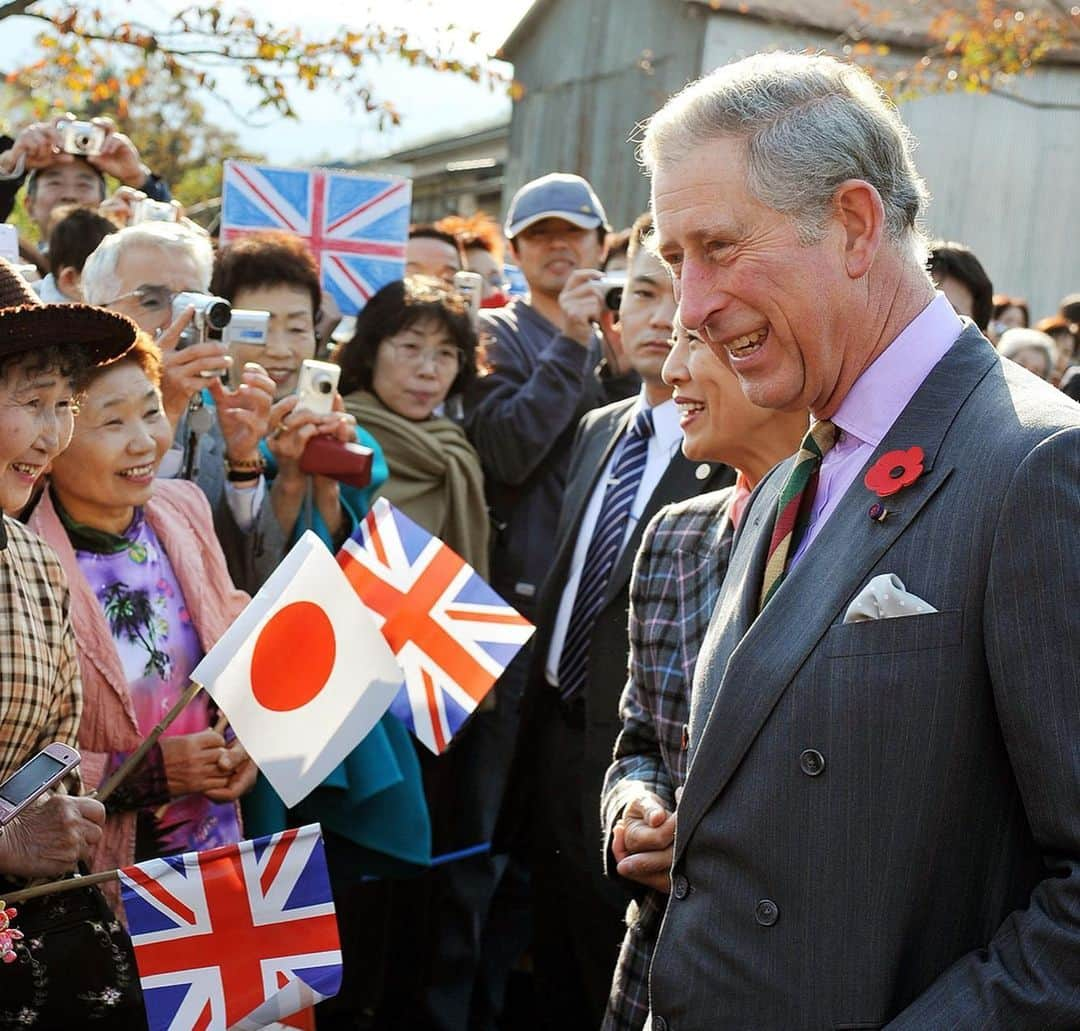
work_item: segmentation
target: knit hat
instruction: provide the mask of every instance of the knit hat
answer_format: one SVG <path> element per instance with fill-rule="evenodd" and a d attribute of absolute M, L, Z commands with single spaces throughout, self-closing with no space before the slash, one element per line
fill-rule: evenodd
<path fill-rule="evenodd" d="M 127 352 L 135 342 L 139 327 L 125 316 L 86 304 L 43 304 L 26 282 L 6 259 L 0 258 L 0 358 L 48 345 L 59 344 L 81 347 L 92 365 L 103 365 L 115 360 Z"/>

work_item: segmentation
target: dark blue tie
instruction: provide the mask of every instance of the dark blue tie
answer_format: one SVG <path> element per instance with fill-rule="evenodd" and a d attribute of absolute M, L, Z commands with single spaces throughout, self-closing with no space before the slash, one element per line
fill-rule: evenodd
<path fill-rule="evenodd" d="M 644 407 L 638 414 L 632 426 L 623 439 L 610 473 L 597 521 L 587 550 L 558 667 L 559 693 L 566 702 L 580 696 L 586 684 L 591 638 L 596 620 L 602 608 L 612 570 L 622 549 L 628 518 L 646 464 L 649 438 L 653 435 L 652 410 Z"/>

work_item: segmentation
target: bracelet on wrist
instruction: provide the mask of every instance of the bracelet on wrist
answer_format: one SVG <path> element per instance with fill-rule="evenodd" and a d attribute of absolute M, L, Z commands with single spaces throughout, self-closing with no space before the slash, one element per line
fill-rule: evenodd
<path fill-rule="evenodd" d="M 265 460 L 262 454 L 258 453 L 255 458 L 240 460 L 231 460 L 226 455 L 225 462 L 226 469 L 229 473 L 240 472 L 253 472 L 261 474 L 265 467 Z"/>

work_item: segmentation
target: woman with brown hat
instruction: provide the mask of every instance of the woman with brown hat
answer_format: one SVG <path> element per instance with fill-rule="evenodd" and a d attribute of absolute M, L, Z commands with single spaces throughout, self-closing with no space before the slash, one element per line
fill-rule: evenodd
<path fill-rule="evenodd" d="M 134 344 L 137 329 L 127 318 L 83 305 L 43 305 L 10 264 L 0 258 L 0 508 L 9 514 L 24 509 L 41 475 L 72 438 L 76 388 L 87 368 L 115 360 Z M 75 644 L 68 616 L 68 585 L 54 552 L 6 513 L 0 516 L 0 782 L 54 740 L 73 747 L 77 741 L 82 701 Z M 4 966 L 0 1004 L 0 1026 L 24 1026 L 42 1029 L 94 1027 L 120 1029 L 145 1027 L 145 1017 L 130 942 L 96 888 L 87 888 L 25 902 L 14 921 L 24 937 L 15 944 L 16 961 Z M 80 782 L 74 774 L 6 824 L 0 838 L 0 895 L 35 879 L 72 874 L 100 840 L 106 811 L 98 801 L 79 796 Z"/>

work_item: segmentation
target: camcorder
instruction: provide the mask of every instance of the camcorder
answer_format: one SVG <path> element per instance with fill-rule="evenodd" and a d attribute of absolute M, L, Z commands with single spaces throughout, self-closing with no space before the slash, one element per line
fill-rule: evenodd
<path fill-rule="evenodd" d="M 133 225 L 148 222 L 177 222 L 179 218 L 179 209 L 176 205 L 147 198 L 143 198 L 132 205 L 132 212 L 129 224 Z"/>
<path fill-rule="evenodd" d="M 603 278 L 599 281 L 604 294 L 604 303 L 609 310 L 617 312 L 620 307 L 623 293 L 628 277 L 626 272 L 604 272 Z"/>
<path fill-rule="evenodd" d="M 175 295 L 172 304 L 172 321 L 176 321 L 190 308 L 194 308 L 194 315 L 191 322 L 184 330 L 177 344 L 177 350 L 205 342 L 211 339 L 222 340 L 222 332 L 230 323 L 233 314 L 230 302 L 222 298 L 207 294 L 192 292 L 182 292 Z"/>
<path fill-rule="evenodd" d="M 85 157 L 101 155 L 108 133 L 104 127 L 88 121 L 76 121 L 65 119 L 55 123 L 61 138 L 61 150 L 66 153 Z"/>

